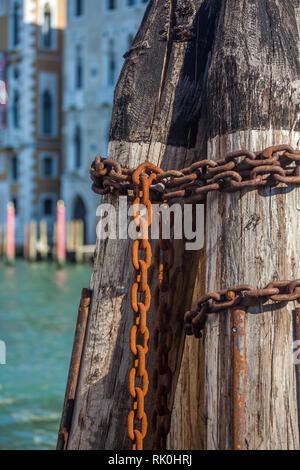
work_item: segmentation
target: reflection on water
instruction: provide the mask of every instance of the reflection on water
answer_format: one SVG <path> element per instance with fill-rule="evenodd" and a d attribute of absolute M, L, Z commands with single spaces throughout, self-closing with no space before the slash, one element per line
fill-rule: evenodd
<path fill-rule="evenodd" d="M 0 340 L 5 341 L 7 350 L 6 365 L 0 367 L 0 449 L 51 449 L 55 448 L 66 382 L 81 289 L 89 286 L 89 282 L 91 270 L 90 266 L 71 265 L 62 270 L 57 270 L 54 264 L 41 263 L 30 265 L 18 261 L 15 268 L 0 266 Z"/>

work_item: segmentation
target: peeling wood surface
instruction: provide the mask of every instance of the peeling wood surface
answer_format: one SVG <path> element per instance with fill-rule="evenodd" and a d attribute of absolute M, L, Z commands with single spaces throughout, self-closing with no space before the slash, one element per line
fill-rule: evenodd
<path fill-rule="evenodd" d="M 204 358 L 203 339 L 197 339 L 193 337 L 186 337 L 184 350 L 179 377 L 177 385 L 174 404 L 172 412 L 172 421 L 170 433 L 168 437 L 168 449 L 173 450 L 200 450 L 205 449 L 205 444 L 204 425 L 205 421 L 204 408 Z M 204 294 L 205 264 L 205 248 L 201 251 L 192 299 L 192 308 L 196 308 L 199 297 Z"/>

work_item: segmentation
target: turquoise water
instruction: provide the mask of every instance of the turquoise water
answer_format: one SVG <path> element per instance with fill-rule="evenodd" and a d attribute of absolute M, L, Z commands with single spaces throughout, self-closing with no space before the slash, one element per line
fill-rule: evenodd
<path fill-rule="evenodd" d="M 57 270 L 55 265 L 44 263 L 29 265 L 19 261 L 13 269 L 0 264 L 0 339 L 6 343 L 6 365 L 0 365 L 0 449 L 55 449 L 66 383 L 81 289 L 89 286 L 91 266 L 70 265 L 62 270 Z"/>

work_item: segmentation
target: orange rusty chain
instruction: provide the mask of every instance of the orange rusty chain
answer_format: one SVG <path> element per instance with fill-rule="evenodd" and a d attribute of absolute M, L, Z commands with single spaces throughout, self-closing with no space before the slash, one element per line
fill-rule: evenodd
<path fill-rule="evenodd" d="M 134 211 L 134 219 L 139 233 L 138 238 L 132 245 L 132 262 L 135 272 L 134 282 L 131 291 L 131 305 L 133 312 L 133 324 L 130 334 L 130 347 L 132 355 L 132 367 L 129 374 L 129 392 L 131 396 L 131 408 L 128 417 L 128 435 L 131 442 L 131 450 L 143 450 L 143 440 L 147 433 L 148 424 L 144 406 L 145 397 L 148 391 L 149 380 L 146 368 L 146 354 L 148 350 L 149 331 L 147 327 L 147 313 L 150 307 L 151 301 L 151 295 L 150 288 L 148 284 L 148 270 L 151 266 L 152 254 L 151 246 L 148 240 L 148 234 L 152 219 L 152 208 L 149 196 L 149 189 L 153 180 L 162 170 L 150 163 L 144 163 L 133 173 L 132 178 L 134 185 L 135 200 L 133 205 Z M 140 204 L 143 204 L 147 209 L 147 213 L 148 217 L 140 217 Z M 141 386 L 136 386 L 136 380 L 138 377 L 141 382 Z M 139 258 L 139 251 L 144 253 L 144 259 Z M 134 426 L 137 420 L 140 424 L 139 430 Z M 142 300 L 137 298 L 139 294 L 144 297 Z M 147 170 L 151 173 L 148 175 L 144 173 Z"/>
<path fill-rule="evenodd" d="M 220 291 L 208 293 L 199 299 L 197 310 L 185 312 L 184 321 L 184 326 L 186 335 L 193 335 L 199 339 L 201 336 L 201 332 L 204 328 L 207 317 L 209 314 L 221 312 L 231 308 L 239 308 L 243 309 L 248 306 L 266 302 L 270 300 L 274 302 L 286 302 L 300 300 L 300 279 L 293 281 L 276 281 L 270 282 L 264 289 L 255 289 L 249 285 L 236 285 Z"/>
<path fill-rule="evenodd" d="M 300 184 L 300 152 L 287 145 L 283 144 L 270 147 L 254 153 L 244 149 L 228 153 L 225 157 L 216 161 L 205 159 L 194 162 L 191 166 L 180 170 L 172 170 L 162 171 L 156 175 L 150 187 L 151 201 L 173 201 L 179 199 L 186 203 L 191 203 L 205 201 L 206 194 L 212 191 L 233 192 L 246 188 L 256 188 L 268 186 L 275 186 L 281 183 L 289 184 L 291 183 Z M 91 167 L 90 175 L 93 182 L 92 190 L 101 195 L 112 193 L 120 195 L 127 195 L 130 200 L 133 196 L 132 192 L 134 188 L 133 176 L 134 170 L 130 168 L 122 168 L 119 162 L 97 156 Z"/>

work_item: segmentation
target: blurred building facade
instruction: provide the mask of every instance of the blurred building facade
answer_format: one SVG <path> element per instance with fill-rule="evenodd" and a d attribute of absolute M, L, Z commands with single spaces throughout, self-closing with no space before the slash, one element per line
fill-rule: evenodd
<path fill-rule="evenodd" d="M 23 240 L 23 226 L 33 220 L 47 220 L 51 236 L 56 215 L 56 202 L 61 197 L 65 202 L 68 219 L 84 219 L 86 243 L 95 243 L 96 209 L 99 203 L 99 196 L 93 194 L 90 188 L 89 167 L 97 153 L 106 156 L 113 100 L 114 88 L 123 63 L 123 55 L 128 50 L 141 22 L 148 0 L 0 0 L 0 225 L 5 223 L 7 202 L 12 201 L 16 208 L 16 240 L 19 245 Z"/>
<path fill-rule="evenodd" d="M 62 168 L 62 140 L 61 136 L 62 120 L 62 74 L 63 34 L 66 22 L 66 9 L 65 0 L 0 0 L 0 153 L 0 224 L 5 222 L 6 202 L 13 201 L 16 208 L 16 241 L 21 244 L 24 224 L 33 219 L 37 220 L 46 219 L 49 223 L 49 227 L 53 226 L 56 213 L 56 202 L 60 195 L 60 183 Z"/>
<path fill-rule="evenodd" d="M 96 209 L 99 203 L 99 196 L 93 194 L 90 189 L 89 168 L 96 154 L 107 155 L 107 149 L 113 100 L 114 88 L 123 63 L 123 55 L 128 50 L 141 22 L 148 0 L 69 0 L 67 6 L 67 27 L 65 33 L 64 58 L 64 88 L 63 99 L 64 127 L 63 131 L 64 141 L 64 167 L 62 179 L 62 196 L 66 204 L 68 219 L 83 218 L 86 223 L 86 238 L 88 243 L 93 243 L 95 239 Z"/>

